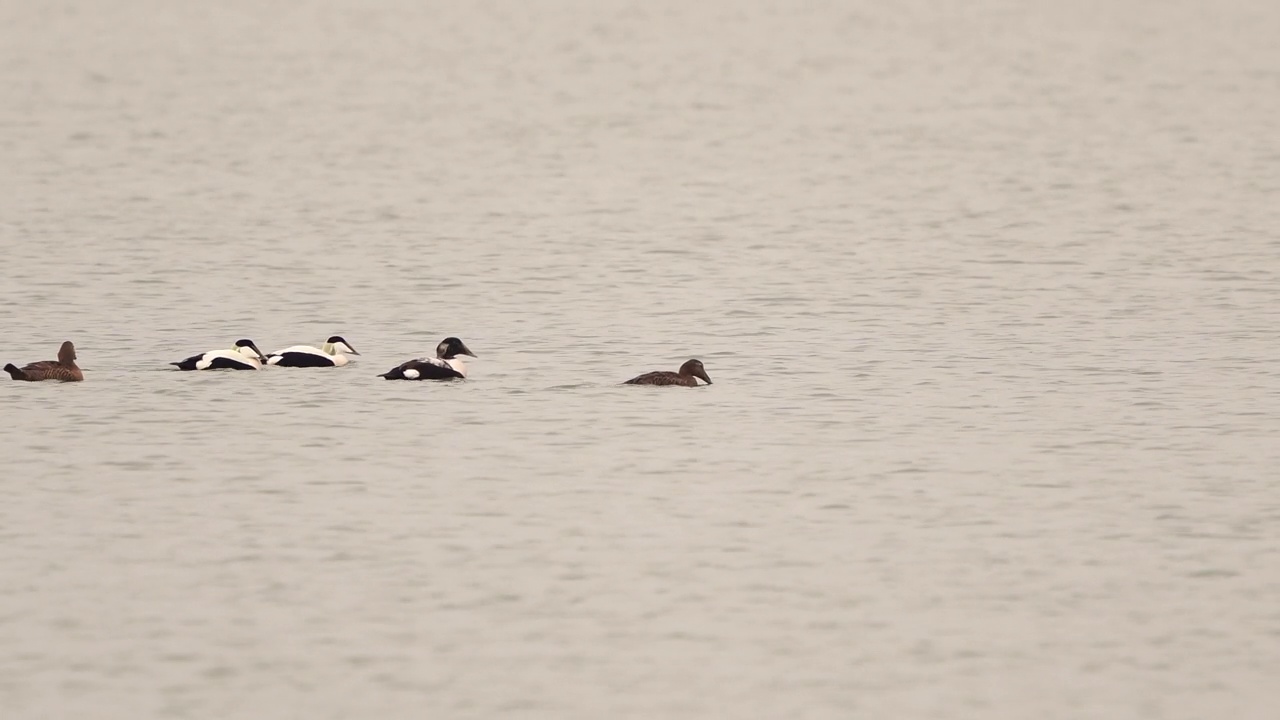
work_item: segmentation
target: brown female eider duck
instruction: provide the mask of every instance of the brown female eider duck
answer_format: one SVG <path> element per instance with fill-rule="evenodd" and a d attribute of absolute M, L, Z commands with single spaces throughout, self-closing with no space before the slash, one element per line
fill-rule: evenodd
<path fill-rule="evenodd" d="M 458 337 L 447 337 L 436 347 L 436 357 L 423 357 L 407 361 L 379 376 L 388 380 L 441 380 L 466 379 L 466 367 L 459 356 L 463 355 L 476 357 Z"/>
<path fill-rule="evenodd" d="M 691 387 L 698 386 L 697 378 L 702 379 L 707 385 L 712 384 L 700 360 L 690 359 L 681 366 L 678 372 L 664 371 L 657 371 L 646 373 L 625 382 L 624 384 L 643 385 L 673 385 Z"/>
<path fill-rule="evenodd" d="M 61 345 L 58 355 L 58 360 L 33 362 L 21 368 L 17 367 L 11 363 L 6 365 L 4 369 L 14 380 L 31 381 L 56 380 L 65 382 L 76 381 L 84 381 L 82 370 L 75 364 L 76 352 L 72 342 L 66 341 Z"/>

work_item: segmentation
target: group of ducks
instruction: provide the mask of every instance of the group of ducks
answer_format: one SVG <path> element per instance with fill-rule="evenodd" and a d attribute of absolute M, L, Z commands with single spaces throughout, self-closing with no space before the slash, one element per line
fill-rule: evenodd
<path fill-rule="evenodd" d="M 231 349 L 208 351 L 171 364 L 184 371 L 199 370 L 258 370 L 264 366 L 293 367 L 342 367 L 351 362 L 347 355 L 360 355 L 342 336 L 332 336 L 320 347 L 297 345 L 269 354 L 262 353 L 253 341 L 248 339 L 238 340 Z M 447 337 L 436 347 L 436 357 L 423 357 L 407 361 L 380 376 L 389 379 L 424 380 L 465 379 L 467 370 L 460 356 L 477 357 L 458 337 Z"/>
<path fill-rule="evenodd" d="M 252 340 L 240 339 L 229 349 L 207 351 L 170 364 L 183 371 L 202 370 L 260 370 L 263 366 L 294 367 L 342 367 L 351 362 L 347 355 L 360 355 L 343 337 L 331 336 L 320 348 L 298 345 L 264 355 Z M 422 357 L 409 360 L 378 376 L 389 380 L 449 380 L 466 378 L 466 368 L 460 356 L 477 357 L 458 337 L 447 337 L 437 345 L 435 357 Z M 66 341 L 61 345 L 57 360 L 35 362 L 19 368 L 11 363 L 4 368 L 14 380 L 33 381 L 49 380 L 68 381 L 83 381 L 83 373 L 76 363 L 76 352 L 72 342 Z M 698 378 L 710 385 L 711 381 L 700 360 L 692 359 L 684 363 L 677 372 L 665 371 L 649 372 L 628 380 L 623 384 L 652 385 L 698 386 Z"/>

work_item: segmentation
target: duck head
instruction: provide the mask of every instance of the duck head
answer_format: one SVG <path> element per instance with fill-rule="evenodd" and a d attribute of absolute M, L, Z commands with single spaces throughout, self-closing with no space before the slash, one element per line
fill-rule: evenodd
<path fill-rule="evenodd" d="M 459 355 L 466 355 L 472 357 L 476 357 L 458 337 L 446 337 L 437 347 L 437 357 L 446 360 L 451 359 Z"/>
<path fill-rule="evenodd" d="M 702 379 L 709 385 L 713 384 L 706 372 L 701 361 L 697 359 L 690 359 L 683 364 L 679 370 L 679 374 L 686 377 L 690 376 Z"/>
<path fill-rule="evenodd" d="M 355 355 L 360 355 L 345 339 L 340 336 L 331 336 L 327 340 L 322 349 L 326 354 L 333 355 L 341 353 Z"/>
<path fill-rule="evenodd" d="M 234 350 L 243 355 L 262 361 L 266 360 L 265 355 L 260 351 L 252 340 L 246 339 L 240 339 L 235 344 Z"/>

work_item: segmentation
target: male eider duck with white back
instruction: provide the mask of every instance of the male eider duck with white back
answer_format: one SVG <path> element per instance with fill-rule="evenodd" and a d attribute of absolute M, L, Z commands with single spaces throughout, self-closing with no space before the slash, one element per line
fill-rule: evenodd
<path fill-rule="evenodd" d="M 437 346 L 435 358 L 426 357 L 410 360 L 379 376 L 389 380 L 439 380 L 466 379 L 466 367 L 459 356 L 477 357 L 457 337 L 448 337 Z"/>
<path fill-rule="evenodd" d="M 285 367 L 341 367 L 351 362 L 345 354 L 359 355 L 343 337 L 334 335 L 328 338 L 321 348 L 309 346 L 294 346 L 269 354 L 266 360 L 267 365 Z"/>
<path fill-rule="evenodd" d="M 30 381 L 56 380 L 66 382 L 83 381 L 84 377 L 82 372 L 75 362 L 77 356 L 72 342 L 66 340 L 60 347 L 57 360 L 31 362 L 20 369 L 11 363 L 5 365 L 4 370 L 8 372 L 13 380 Z"/>
<path fill-rule="evenodd" d="M 181 361 L 169 363 L 184 371 L 201 370 L 260 370 L 265 357 L 251 339 L 241 339 L 236 342 L 232 349 L 224 350 L 215 350 L 192 356 Z"/>
<path fill-rule="evenodd" d="M 693 387 L 698 386 L 697 379 L 702 379 L 708 385 L 712 384 L 700 360 L 696 359 L 690 359 L 681 366 L 678 372 L 664 371 L 655 371 L 643 374 L 627 381 L 622 384 L 669 386 L 680 386 Z"/>

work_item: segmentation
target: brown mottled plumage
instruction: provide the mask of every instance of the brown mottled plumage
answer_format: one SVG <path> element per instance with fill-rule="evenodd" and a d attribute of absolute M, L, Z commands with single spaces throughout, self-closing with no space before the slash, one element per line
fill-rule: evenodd
<path fill-rule="evenodd" d="M 694 387 L 698 385 L 697 378 L 704 380 L 708 385 L 712 384 L 700 360 L 692 359 L 684 363 L 677 372 L 665 371 L 657 371 L 646 373 L 625 382 L 624 384 L 647 385 L 672 385 Z"/>
<path fill-rule="evenodd" d="M 51 380 L 68 381 L 80 381 L 84 380 L 82 370 L 75 364 L 76 356 L 74 345 L 69 340 L 61 345 L 57 361 L 43 361 L 31 363 L 21 368 L 8 363 L 4 368 L 14 380 L 33 381 Z"/>

